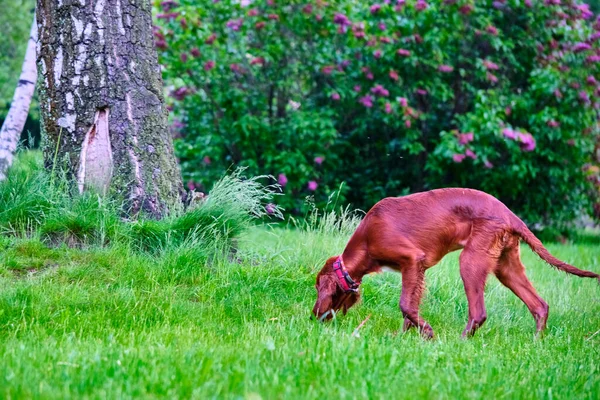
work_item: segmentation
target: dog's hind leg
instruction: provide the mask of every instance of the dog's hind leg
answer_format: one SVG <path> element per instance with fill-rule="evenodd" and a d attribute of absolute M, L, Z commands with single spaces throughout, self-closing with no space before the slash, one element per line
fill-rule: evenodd
<path fill-rule="evenodd" d="M 400 308 L 405 319 L 404 328 L 407 329 L 411 327 L 407 323 L 407 318 L 410 323 L 419 328 L 420 333 L 427 339 L 433 338 L 434 333 L 431 327 L 419 314 L 419 308 L 424 288 L 424 270 L 418 263 L 402 268 L 402 291 L 400 301 Z"/>
<path fill-rule="evenodd" d="M 549 306 L 537 293 L 533 286 L 525 274 L 525 268 L 520 259 L 520 254 L 518 244 L 510 249 L 506 249 L 499 260 L 495 274 L 502 284 L 508 288 L 525 303 L 536 322 L 537 335 L 545 329 L 548 316 Z"/>

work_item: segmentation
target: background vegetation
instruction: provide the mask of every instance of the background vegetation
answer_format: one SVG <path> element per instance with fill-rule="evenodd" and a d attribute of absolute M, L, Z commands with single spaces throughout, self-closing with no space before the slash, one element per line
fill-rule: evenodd
<path fill-rule="evenodd" d="M 306 195 L 313 195 L 319 205 L 324 203 L 333 189 L 346 182 L 342 200 L 366 210 L 382 197 L 444 186 L 477 187 L 495 195 L 529 222 L 559 225 L 572 221 L 599 199 L 600 180 L 592 153 L 599 136 L 596 123 L 599 93 L 597 77 L 599 27 L 587 5 L 574 2 L 512 1 L 410 1 L 371 3 L 342 0 L 326 2 L 286 1 L 257 1 L 245 6 L 236 1 L 187 1 L 158 3 L 156 39 L 171 95 L 178 139 L 177 149 L 188 186 L 203 188 L 230 165 L 246 165 L 253 174 L 271 173 L 282 184 L 284 195 L 277 200 L 290 212 L 300 212 Z"/>

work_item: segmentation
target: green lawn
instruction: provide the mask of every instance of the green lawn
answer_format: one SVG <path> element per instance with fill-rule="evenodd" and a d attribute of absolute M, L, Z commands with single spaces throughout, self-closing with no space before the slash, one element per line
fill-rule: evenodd
<path fill-rule="evenodd" d="M 489 319 L 472 340 L 459 339 L 466 322 L 467 305 L 459 275 L 456 252 L 427 273 L 427 290 L 421 312 L 437 332 L 435 341 L 424 342 L 414 330 L 406 334 L 399 333 L 402 323 L 398 302 L 401 282 L 399 274 L 386 273 L 366 278 L 363 285 L 363 302 L 327 325 L 308 320 L 315 299 L 314 276 L 327 256 L 339 253 L 348 237 L 311 231 L 263 227 L 250 230 L 239 240 L 240 250 L 235 256 L 203 265 L 193 249 L 182 247 L 155 256 L 135 254 L 125 246 L 80 250 L 64 248 L 50 249 L 36 239 L 0 238 L 0 379 L 0 398 L 282 398 L 545 398 L 549 399 L 598 398 L 600 393 L 600 288 L 595 280 L 568 276 L 544 264 L 529 250 L 522 251 L 530 279 L 551 308 L 546 336 L 540 340 L 534 339 L 534 322 L 524 305 L 492 276 L 485 291 Z M 600 271 L 600 246 L 591 244 L 548 245 L 555 255 L 582 268 Z M 351 333 L 370 314 L 358 337 Z"/>

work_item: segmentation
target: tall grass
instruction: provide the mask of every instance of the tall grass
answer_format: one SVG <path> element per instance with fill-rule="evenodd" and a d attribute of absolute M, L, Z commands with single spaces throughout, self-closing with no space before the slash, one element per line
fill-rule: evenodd
<path fill-rule="evenodd" d="M 104 198 L 92 193 L 76 194 L 69 192 L 66 179 L 53 176 L 43 169 L 40 154 L 35 152 L 25 152 L 19 154 L 13 167 L 8 172 L 6 181 L 0 182 L 0 229 L 2 233 L 15 236 L 39 236 L 49 244 L 56 245 L 65 244 L 70 247 L 106 246 L 112 243 L 130 246 L 134 251 L 159 252 L 184 245 L 206 250 L 206 254 L 218 251 L 230 251 L 236 238 L 256 220 L 266 216 L 265 203 L 272 199 L 274 188 L 262 185 L 260 180 L 265 177 L 245 178 L 242 170 L 237 170 L 216 182 L 209 195 L 194 203 L 184 212 L 170 216 L 160 221 L 151 220 L 142 215 L 133 220 L 123 218 L 121 204 L 117 201 Z M 270 207 L 270 216 L 282 218 L 281 211 L 276 207 Z"/>

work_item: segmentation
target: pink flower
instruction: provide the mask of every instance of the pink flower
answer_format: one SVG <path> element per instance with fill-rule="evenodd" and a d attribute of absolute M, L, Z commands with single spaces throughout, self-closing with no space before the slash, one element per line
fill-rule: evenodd
<path fill-rule="evenodd" d="M 474 136 L 473 132 L 468 132 L 470 133 L 460 133 L 458 134 L 458 138 L 459 144 L 464 145 L 468 144 L 469 143 L 474 140 Z"/>
<path fill-rule="evenodd" d="M 211 164 L 211 160 L 209 156 L 204 156 L 203 158 L 203 162 L 205 165 L 209 165 Z"/>
<path fill-rule="evenodd" d="M 467 149 L 465 152 L 465 155 L 470 158 L 475 159 L 477 158 L 477 156 L 471 149 Z"/>
<path fill-rule="evenodd" d="M 190 50 L 190 54 L 191 53 L 193 57 L 197 58 L 200 57 L 201 53 L 199 49 L 197 48 L 193 48 Z"/>
<path fill-rule="evenodd" d="M 586 58 L 586 61 L 589 63 L 595 63 L 600 62 L 600 55 L 591 55 Z"/>
<path fill-rule="evenodd" d="M 188 57 L 186 53 L 181 53 L 180 56 L 180 60 L 185 63 L 188 59 Z"/>
<path fill-rule="evenodd" d="M 588 103 L 590 100 L 588 94 L 584 91 L 580 91 L 578 94 L 579 99 L 586 103 Z"/>
<path fill-rule="evenodd" d="M 484 164 L 485 168 L 490 169 L 494 168 L 493 167 L 493 165 L 490 161 L 486 160 L 485 159 Z"/>
<path fill-rule="evenodd" d="M 381 22 L 378 24 L 378 28 L 382 31 L 385 31 L 387 28 L 385 23 Z"/>
<path fill-rule="evenodd" d="M 370 11 L 372 14 L 376 14 L 381 9 L 381 5 L 377 4 L 375 4 L 370 7 Z"/>
<path fill-rule="evenodd" d="M 562 98 L 563 96 L 560 90 L 558 89 L 557 88 L 554 92 L 555 97 L 558 99 Z"/>
<path fill-rule="evenodd" d="M 498 34 L 498 32 L 497 28 L 491 25 L 490 24 L 487 28 L 486 26 L 486 31 L 492 35 L 495 36 L 499 35 Z"/>
<path fill-rule="evenodd" d="M 419 11 L 426 10 L 424 9 L 428 8 L 428 4 L 423 0 L 417 0 L 417 2 L 415 6 L 415 8 Z"/>
<path fill-rule="evenodd" d="M 266 26 L 266 22 L 264 21 L 260 21 L 255 24 L 255 29 L 260 30 L 261 30 Z"/>
<path fill-rule="evenodd" d="M 374 57 L 378 59 L 381 58 L 382 55 L 382 51 L 380 50 L 376 50 L 374 53 Z"/>
<path fill-rule="evenodd" d="M 279 20 L 280 18 L 278 14 L 269 14 L 268 17 L 269 20 Z"/>
<path fill-rule="evenodd" d="M 522 150 L 528 152 L 533 151 L 536 147 L 536 142 L 532 135 L 529 133 L 524 133 L 518 132 L 518 138 L 520 142 L 520 146 Z"/>
<path fill-rule="evenodd" d="M 258 11 L 256 8 L 252 8 L 254 9 L 250 9 L 247 14 L 249 16 L 254 16 L 258 15 L 259 12 Z"/>
<path fill-rule="evenodd" d="M 313 6 L 310 4 L 308 4 L 304 6 L 302 10 L 304 14 L 311 14 L 313 10 Z"/>
<path fill-rule="evenodd" d="M 506 107 L 505 110 L 504 109 L 506 115 L 509 116 L 511 115 L 512 111 L 511 107 Z"/>
<path fill-rule="evenodd" d="M 373 74 L 368 67 L 365 67 L 361 68 L 361 70 L 365 75 L 366 78 L 370 80 L 373 80 L 374 78 Z"/>
<path fill-rule="evenodd" d="M 189 180 L 187 183 L 187 187 L 190 191 L 195 189 L 195 184 L 193 180 Z"/>
<path fill-rule="evenodd" d="M 577 53 L 582 52 L 588 50 L 589 50 L 593 47 L 590 44 L 582 42 L 578 42 L 580 43 L 576 43 L 572 48 L 573 52 Z"/>
<path fill-rule="evenodd" d="M 392 39 L 391 39 L 387 37 L 383 36 L 384 37 L 380 37 L 379 40 L 381 43 L 385 43 L 387 44 L 392 43 Z"/>
<path fill-rule="evenodd" d="M 467 157 L 463 154 L 454 154 L 452 158 L 455 163 L 460 163 Z"/>
<path fill-rule="evenodd" d="M 470 4 L 465 4 L 459 8 L 459 12 L 464 15 L 468 15 L 469 14 L 474 10 L 474 6 Z"/>
<path fill-rule="evenodd" d="M 226 23 L 226 26 L 234 31 L 239 31 L 241 27 L 243 24 L 243 20 L 241 17 L 240 19 L 236 19 L 230 20 Z"/>
<path fill-rule="evenodd" d="M 533 6 L 532 3 L 532 1 L 530 0 L 525 0 L 524 2 L 527 7 L 530 8 Z"/>
<path fill-rule="evenodd" d="M 505 128 L 502 132 L 503 136 L 509 139 L 514 140 L 517 138 L 517 132 L 509 128 Z"/>
<path fill-rule="evenodd" d="M 405 119 L 405 124 L 406 128 L 411 128 L 411 120 L 407 119 L 406 121 Z"/>
<path fill-rule="evenodd" d="M 230 65 L 230 70 L 234 72 L 241 73 L 242 71 L 242 70 L 239 64 L 233 63 L 231 64 Z"/>
<path fill-rule="evenodd" d="M 336 13 L 333 21 L 335 24 L 339 25 L 344 28 L 351 25 L 351 22 L 346 15 L 340 13 Z"/>
<path fill-rule="evenodd" d="M 204 69 L 205 71 L 209 71 L 213 69 L 215 66 L 215 61 L 212 60 L 208 60 L 204 65 Z"/>
<path fill-rule="evenodd" d="M 339 101 L 341 97 L 340 96 L 338 93 L 332 93 L 334 94 L 330 94 L 332 95 L 330 96 L 332 100 Z"/>
<path fill-rule="evenodd" d="M 596 85 L 597 83 L 597 82 L 594 76 L 591 75 L 586 78 L 586 82 L 590 85 Z"/>
<path fill-rule="evenodd" d="M 377 85 L 371 89 L 371 92 L 377 96 L 385 97 L 389 96 L 389 91 L 386 89 L 381 85 Z"/>
<path fill-rule="evenodd" d="M 361 90 L 361 86 L 359 85 L 355 85 L 353 88 L 354 91 L 356 92 L 360 92 Z"/>
<path fill-rule="evenodd" d="M 336 67 L 332 66 L 326 66 L 322 67 L 322 72 L 326 75 L 330 75 L 334 69 Z"/>
<path fill-rule="evenodd" d="M 273 215 L 276 211 L 277 208 L 275 204 L 271 203 L 269 203 L 265 206 L 265 210 L 268 215 Z"/>
<path fill-rule="evenodd" d="M 250 65 L 264 65 L 265 61 L 266 60 L 262 57 L 255 57 L 250 61 Z"/>
<path fill-rule="evenodd" d="M 419 88 L 419 89 L 416 90 L 416 93 L 422 96 L 426 96 L 428 94 L 427 90 Z"/>
<path fill-rule="evenodd" d="M 560 124 L 560 123 L 554 120 L 550 120 L 547 122 L 547 126 L 552 127 L 550 128 L 555 128 L 559 126 Z"/>
<path fill-rule="evenodd" d="M 411 53 L 409 50 L 403 49 L 399 49 L 397 52 L 398 55 L 401 56 L 405 57 L 409 57 Z"/>
<path fill-rule="evenodd" d="M 389 114 L 392 113 L 392 107 L 390 103 L 388 102 L 386 102 L 385 107 L 385 113 Z"/>
<path fill-rule="evenodd" d="M 360 98 L 359 101 L 359 102 L 367 108 L 371 108 L 373 105 L 373 100 L 372 96 L 368 95 L 365 96 Z"/>
<path fill-rule="evenodd" d="M 448 65 L 440 65 L 438 68 L 439 71 L 443 73 L 449 73 L 453 71 L 453 67 Z"/>
<path fill-rule="evenodd" d="M 498 77 L 493 74 L 489 72 L 487 72 L 486 75 L 486 79 L 490 81 L 492 83 L 497 83 L 498 81 Z"/>
<path fill-rule="evenodd" d="M 484 67 L 489 70 L 498 70 L 499 68 L 499 66 L 493 62 L 492 62 L 488 60 L 484 60 L 483 63 Z"/>
<path fill-rule="evenodd" d="M 325 158 L 321 156 L 319 156 L 314 158 L 314 162 L 318 165 L 321 165 L 323 162 Z"/>
<path fill-rule="evenodd" d="M 597 41 L 600 37 L 600 32 L 596 32 L 592 34 L 589 38 L 589 40 L 593 42 Z"/>
<path fill-rule="evenodd" d="M 316 190 L 318 187 L 318 183 L 315 181 L 309 181 L 307 186 L 309 191 L 316 191 Z"/>
<path fill-rule="evenodd" d="M 404 108 L 408 106 L 408 102 L 407 98 L 403 97 L 400 97 L 398 100 L 402 107 L 404 107 Z"/>
<path fill-rule="evenodd" d="M 216 39 L 217 37 L 215 33 L 212 33 L 205 41 L 206 44 L 212 45 Z"/>
<path fill-rule="evenodd" d="M 397 72 L 393 70 L 392 69 L 389 73 L 389 76 L 392 80 L 397 81 L 399 80 L 399 76 Z"/>
<path fill-rule="evenodd" d="M 285 187 L 287 185 L 288 181 L 288 180 L 285 174 L 281 173 L 278 176 L 278 183 L 281 187 Z"/>

